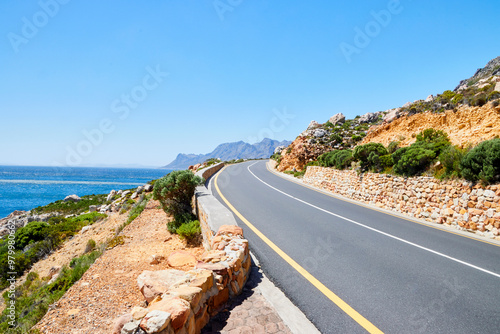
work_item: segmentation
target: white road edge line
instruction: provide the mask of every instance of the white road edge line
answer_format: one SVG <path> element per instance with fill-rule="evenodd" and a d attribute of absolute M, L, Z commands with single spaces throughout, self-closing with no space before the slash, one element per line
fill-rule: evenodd
<path fill-rule="evenodd" d="M 256 162 L 247 167 L 248 171 L 257 179 L 265 185 L 282 194 L 314 208 L 321 211 L 331 215 L 349 222 L 362 227 L 391 238 L 407 244 L 429 252 L 448 259 L 483 272 L 489 274 L 498 278 L 500 278 L 500 274 L 495 273 L 493 272 L 466 262 L 447 255 L 425 247 L 406 240 L 390 234 L 371 227 L 350 219 L 334 213 L 319 207 L 300 199 L 286 193 L 270 185 L 255 175 L 249 168 L 258 163 Z"/>

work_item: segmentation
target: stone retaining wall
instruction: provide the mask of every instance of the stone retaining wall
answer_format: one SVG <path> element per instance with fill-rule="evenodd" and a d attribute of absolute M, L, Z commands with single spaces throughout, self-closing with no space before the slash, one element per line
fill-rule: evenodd
<path fill-rule="evenodd" d="M 113 334 L 135 334 L 139 333 L 180 334 L 200 333 L 211 317 L 217 314 L 230 298 L 240 294 L 250 274 L 251 259 L 247 240 L 243 238 L 243 230 L 237 226 L 232 214 L 209 193 L 205 186 L 200 186 L 197 190 L 193 200 L 202 228 L 206 251 L 201 261 L 196 264 L 192 270 L 186 272 L 173 269 L 154 271 L 145 271 L 137 278 L 138 286 L 146 301 L 147 307 L 134 307 L 129 314 L 124 315 L 116 320 Z M 202 176 L 207 179 L 223 167 L 217 165 L 204 171 Z M 216 219 L 219 226 L 215 235 L 212 231 Z M 178 252 L 178 256 L 182 263 L 182 252 Z"/>
<path fill-rule="evenodd" d="M 441 181 L 431 177 L 417 177 L 405 178 L 386 174 L 366 173 L 360 176 L 353 170 L 338 170 L 322 167 L 312 166 L 308 167 L 303 179 L 304 183 L 313 185 L 319 188 L 348 198 L 407 215 L 411 217 L 424 219 L 429 222 L 449 225 L 461 230 L 466 230 L 488 238 L 500 240 L 499 234 L 500 226 L 500 185 L 494 185 L 485 187 L 455 180 Z"/>

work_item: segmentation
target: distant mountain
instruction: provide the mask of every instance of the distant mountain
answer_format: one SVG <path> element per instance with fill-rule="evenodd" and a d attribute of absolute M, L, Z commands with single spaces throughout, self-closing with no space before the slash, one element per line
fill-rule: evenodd
<path fill-rule="evenodd" d="M 170 169 L 186 169 L 191 165 L 201 163 L 210 158 L 217 158 L 226 161 L 236 159 L 253 159 L 268 158 L 273 154 L 276 147 L 281 146 L 286 146 L 290 145 L 291 141 L 279 141 L 266 138 L 260 142 L 252 145 L 241 141 L 230 143 L 224 143 L 217 146 L 214 151 L 207 154 L 187 154 L 179 153 L 175 160 L 161 168 Z"/>

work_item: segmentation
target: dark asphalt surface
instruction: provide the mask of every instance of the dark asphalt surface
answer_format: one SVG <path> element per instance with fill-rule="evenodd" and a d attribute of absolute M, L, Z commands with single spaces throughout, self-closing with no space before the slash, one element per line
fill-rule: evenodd
<path fill-rule="evenodd" d="M 267 171 L 265 161 L 249 162 L 229 166 L 220 173 L 217 183 L 223 195 L 243 216 L 282 250 L 345 302 L 384 333 L 500 333 L 500 278 L 495 275 L 500 275 L 500 247 L 436 229 L 334 198 L 284 179 Z M 236 217 L 265 273 L 306 315 L 322 333 L 367 333 L 363 328 L 288 264 L 237 217 Z M 317 208 L 323 209 L 428 249 L 422 249 L 327 213 Z M 485 272 L 431 252 L 437 252 L 491 272 Z M 273 189 L 269 185 L 317 207 L 312 207 Z M 212 179 L 212 192 L 225 205 L 216 190 Z"/>

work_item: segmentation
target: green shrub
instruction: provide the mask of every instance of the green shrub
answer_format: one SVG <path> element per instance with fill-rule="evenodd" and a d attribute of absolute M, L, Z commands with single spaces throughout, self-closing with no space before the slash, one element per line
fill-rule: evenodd
<path fill-rule="evenodd" d="M 159 200 L 165 213 L 172 215 L 176 221 L 180 220 L 184 214 L 188 214 L 192 211 L 191 202 L 196 186 L 203 184 L 204 180 L 199 177 L 194 175 L 191 171 L 185 170 L 181 171 L 174 171 L 162 178 L 158 179 L 154 186 L 153 193 L 154 199 Z"/>
<path fill-rule="evenodd" d="M 391 155 L 393 160 L 393 164 L 396 165 L 409 148 L 410 147 L 401 147 L 403 148 L 399 148 Z"/>
<path fill-rule="evenodd" d="M 408 176 L 413 176 L 425 171 L 425 169 L 429 167 L 431 163 L 436 156 L 436 154 L 434 151 L 417 146 L 412 145 L 403 153 L 398 161 L 394 166 L 395 173 Z"/>
<path fill-rule="evenodd" d="M 463 94 L 459 94 L 461 93 L 457 94 L 456 94 L 451 101 L 454 104 L 458 104 L 463 102 L 464 98 Z"/>
<path fill-rule="evenodd" d="M 500 98 L 500 92 L 496 91 L 492 91 L 492 92 L 488 94 L 487 99 L 489 101 L 495 100 Z"/>
<path fill-rule="evenodd" d="M 369 144 L 360 145 L 355 148 L 353 154 L 353 159 L 360 161 L 362 170 L 369 170 L 378 168 L 378 157 L 389 154 L 387 150 L 383 145 L 379 143 L 367 143 Z"/>
<path fill-rule="evenodd" d="M 28 245 L 39 241 L 43 240 L 46 234 L 49 229 L 49 225 L 44 222 L 35 222 L 37 221 L 29 223 L 25 226 L 17 230 L 15 234 L 15 247 L 20 250 L 21 250 Z"/>
<path fill-rule="evenodd" d="M 337 144 L 342 144 L 343 140 L 343 139 L 339 134 L 335 133 L 333 133 L 330 137 L 331 140 Z"/>
<path fill-rule="evenodd" d="M 388 145 L 387 150 L 389 154 L 393 154 L 399 147 L 400 142 L 398 141 L 393 141 Z"/>
<path fill-rule="evenodd" d="M 496 138 L 481 143 L 466 154 L 462 159 L 460 165 L 462 175 L 466 179 L 473 182 L 480 181 L 485 184 L 495 183 L 500 181 L 500 138 Z"/>
<path fill-rule="evenodd" d="M 383 169 L 389 168 L 393 166 L 394 164 L 393 159 L 391 154 L 387 154 L 387 155 L 380 156 L 380 167 Z"/>
<path fill-rule="evenodd" d="M 96 243 L 93 239 L 89 239 L 87 243 L 85 248 L 84 253 L 87 253 L 94 250 L 96 247 Z"/>
<path fill-rule="evenodd" d="M 461 175 L 460 163 L 462 159 L 465 154 L 465 150 L 459 148 L 459 147 L 450 145 L 442 151 L 439 156 L 439 160 L 442 165 L 444 169 L 444 173 L 443 177 L 460 177 Z"/>
<path fill-rule="evenodd" d="M 344 169 L 348 168 L 353 160 L 352 154 L 352 150 L 335 150 L 322 154 L 318 159 L 318 161 L 321 166 L 328 167 L 334 167 L 337 169 Z"/>
<path fill-rule="evenodd" d="M 445 148 L 452 144 L 451 143 L 448 136 L 445 132 L 441 130 L 437 130 L 430 128 L 423 131 L 416 136 L 416 142 L 410 146 L 413 147 L 418 146 L 425 149 L 432 150 L 437 157 Z"/>
<path fill-rule="evenodd" d="M 194 220 L 196 221 L 190 221 L 192 222 L 182 224 L 177 230 L 178 234 L 181 239 L 186 239 L 188 243 L 190 243 L 194 241 L 201 233 L 201 229 L 200 224 L 198 220 Z"/>

